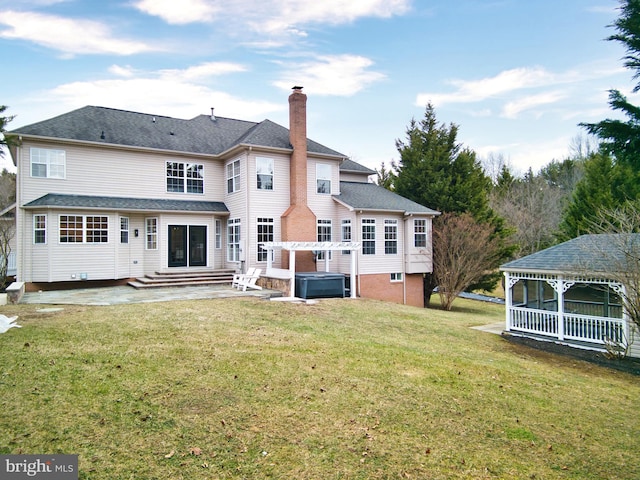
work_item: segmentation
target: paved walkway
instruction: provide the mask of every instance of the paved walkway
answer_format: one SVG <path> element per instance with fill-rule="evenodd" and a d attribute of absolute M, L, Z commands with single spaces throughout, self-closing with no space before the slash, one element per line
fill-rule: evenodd
<path fill-rule="evenodd" d="M 495 334 L 502 335 L 502 334 L 505 330 L 505 322 L 499 322 L 499 323 L 477 326 L 471 327 L 471 328 L 482 331 Z"/>
<path fill-rule="evenodd" d="M 190 300 L 250 296 L 262 298 L 269 298 L 282 296 L 282 292 L 271 290 L 264 290 L 239 291 L 226 285 L 166 287 L 144 289 L 138 289 L 128 286 L 122 286 L 65 290 L 31 292 L 25 293 L 20 302 L 28 304 L 43 304 L 62 305 L 69 304 L 92 305 L 111 305 L 133 303 L 142 303 L 181 300 Z"/>

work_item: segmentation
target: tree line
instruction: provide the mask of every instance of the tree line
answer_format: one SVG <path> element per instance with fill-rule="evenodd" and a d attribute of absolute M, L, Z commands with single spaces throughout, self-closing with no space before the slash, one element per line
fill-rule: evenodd
<path fill-rule="evenodd" d="M 640 231 L 640 223 L 628 219 L 640 219 L 640 211 L 640 107 L 631 104 L 619 90 L 610 90 L 609 107 L 625 119 L 606 119 L 599 123 L 579 123 L 587 135 L 575 138 L 567 158 L 552 161 L 536 173 L 530 169 L 522 176 L 517 176 L 504 158 L 492 156 L 481 161 L 473 150 L 457 141 L 459 125 L 438 122 L 434 106 L 428 103 L 422 120 L 412 119 L 405 132 L 405 139 L 395 140 L 400 159 L 377 169 L 378 184 L 416 202 L 442 212 L 433 222 L 433 273 L 425 276 L 424 299 L 427 306 L 434 290 L 438 292 L 443 308 L 450 309 L 455 298 L 463 291 L 479 289 L 492 290 L 500 279 L 497 267 L 505 261 L 532 253 L 586 233 L 622 230 Z M 633 71 L 633 79 L 640 80 L 640 0 L 621 0 L 619 17 L 612 26 L 616 32 L 606 40 L 621 42 L 625 47 L 624 66 Z M 633 90 L 640 91 L 640 81 Z"/>

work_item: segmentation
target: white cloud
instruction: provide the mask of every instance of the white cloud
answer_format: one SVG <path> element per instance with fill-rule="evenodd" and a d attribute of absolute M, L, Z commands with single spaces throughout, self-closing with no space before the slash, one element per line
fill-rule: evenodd
<path fill-rule="evenodd" d="M 113 66 L 109 67 L 108 71 L 114 75 L 121 77 L 127 77 L 127 78 L 131 77 L 135 74 L 135 70 L 131 67 L 130 66 L 126 66 L 112 65 Z"/>
<path fill-rule="evenodd" d="M 311 2 L 302 2 L 298 0 L 275 0 L 266 4 L 271 4 L 269 10 L 277 15 L 267 15 L 265 22 L 256 21 L 252 23 L 255 29 L 270 32 L 289 31 L 294 25 L 305 25 L 311 23 L 339 24 L 352 22 L 362 18 L 369 17 L 388 18 L 395 15 L 402 15 L 409 10 L 410 0 L 327 0 Z"/>
<path fill-rule="evenodd" d="M 119 39 L 113 36 L 110 30 L 105 24 L 87 20 L 79 20 L 30 12 L 2 11 L 0 15 L 0 23 L 8 27 L 0 31 L 0 38 L 27 40 L 54 50 L 58 50 L 67 55 L 88 54 L 101 54 L 130 55 L 155 50 L 142 42 Z"/>
<path fill-rule="evenodd" d="M 569 76 L 574 77 L 573 73 L 560 76 L 552 73 L 540 67 L 524 67 L 504 71 L 493 77 L 468 81 L 456 79 L 448 82 L 458 89 L 452 93 L 422 93 L 417 95 L 416 105 L 423 106 L 430 102 L 436 106 L 441 106 L 446 103 L 458 103 L 477 102 L 506 93 L 521 89 L 546 86 L 561 82 L 567 82 Z"/>
<path fill-rule="evenodd" d="M 384 74 L 369 70 L 374 62 L 366 57 L 344 54 L 346 55 L 322 56 L 313 61 L 285 65 L 285 72 L 281 75 L 281 79 L 272 84 L 284 90 L 289 90 L 294 85 L 303 85 L 306 91 L 318 95 L 351 96 L 370 85 L 385 78 Z"/>
<path fill-rule="evenodd" d="M 207 63 L 180 70 L 165 70 L 154 72 L 133 72 L 127 67 L 112 66 L 109 71 L 119 78 L 106 79 L 94 81 L 80 81 L 63 84 L 47 92 L 41 92 L 38 104 L 38 118 L 42 119 L 43 115 L 42 110 L 47 108 L 46 104 L 54 105 L 57 110 L 66 111 L 86 105 L 96 105 L 171 116 L 179 118 L 191 118 L 199 114 L 209 113 L 211 107 L 215 107 L 217 115 L 262 120 L 266 114 L 286 109 L 286 105 L 257 100 L 257 101 L 239 98 L 211 88 L 203 82 L 213 75 L 242 71 L 241 67 L 228 64 Z"/>
<path fill-rule="evenodd" d="M 221 9 L 221 6 L 214 2 L 203 0 L 140 0 L 134 4 L 134 7 L 147 14 L 160 17 L 169 24 L 185 24 L 199 22 L 210 22 Z"/>
<path fill-rule="evenodd" d="M 196 81 L 206 79 L 215 76 L 246 71 L 246 67 L 238 64 L 227 62 L 208 62 L 181 70 L 176 69 L 164 70 L 160 72 L 162 76 L 167 79 L 178 79 L 186 81 Z"/>
<path fill-rule="evenodd" d="M 558 102 L 567 96 L 561 92 L 547 92 L 536 95 L 527 96 L 507 103 L 504 107 L 502 112 L 502 116 L 511 119 L 517 118 L 519 114 L 525 111 L 530 110 L 542 105 L 546 105 Z"/>
<path fill-rule="evenodd" d="M 222 20 L 227 24 L 244 24 L 256 32 L 280 35 L 307 36 L 301 26 L 317 23 L 338 24 L 353 22 L 360 18 L 373 17 L 386 18 L 407 13 L 412 0 L 324 0 L 315 2 L 295 0 L 184 0 L 178 3 L 174 0 L 139 0 L 133 6 L 147 14 L 157 16 L 172 24 L 181 24 Z"/>

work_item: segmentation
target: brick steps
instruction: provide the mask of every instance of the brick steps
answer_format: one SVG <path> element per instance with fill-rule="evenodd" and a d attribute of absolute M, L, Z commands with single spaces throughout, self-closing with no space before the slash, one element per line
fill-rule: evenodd
<path fill-rule="evenodd" d="M 221 269 L 217 270 L 209 269 L 201 270 L 176 270 L 157 272 L 140 277 L 127 283 L 136 288 L 153 288 L 164 287 L 187 286 L 194 286 L 232 284 L 234 270 L 230 269 Z"/>

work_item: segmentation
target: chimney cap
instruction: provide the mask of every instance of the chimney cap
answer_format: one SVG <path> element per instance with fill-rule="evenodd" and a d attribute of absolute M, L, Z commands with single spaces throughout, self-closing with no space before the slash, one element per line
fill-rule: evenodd
<path fill-rule="evenodd" d="M 301 86 L 294 86 L 291 88 L 295 91 L 300 91 L 304 88 Z"/>

